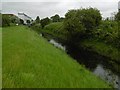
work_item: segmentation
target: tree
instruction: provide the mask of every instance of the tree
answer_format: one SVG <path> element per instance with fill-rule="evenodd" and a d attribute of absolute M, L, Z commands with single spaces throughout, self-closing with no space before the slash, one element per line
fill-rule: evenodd
<path fill-rule="evenodd" d="M 56 15 L 51 17 L 52 22 L 59 22 L 60 21 L 60 17 L 57 13 Z"/>
<path fill-rule="evenodd" d="M 80 20 L 83 24 L 85 27 L 86 31 L 91 32 L 94 28 L 98 27 L 100 23 L 102 18 L 100 13 L 99 10 L 98 10 L 94 8 L 90 8 L 86 9 L 78 10 L 78 15 L 77 15 L 80 19 Z"/>
<path fill-rule="evenodd" d="M 67 32 L 67 36 L 69 40 L 73 42 L 73 41 L 75 42 L 79 42 L 77 41 L 81 39 L 86 37 L 84 36 L 88 36 L 87 37 L 94 31 L 96 27 L 98 27 L 100 23 L 102 18 L 100 13 L 99 10 L 93 8 L 89 8 L 87 9 L 82 9 L 74 10 L 70 10 L 65 14 L 64 27 Z"/>
<path fill-rule="evenodd" d="M 50 23 L 50 19 L 47 17 L 42 19 L 41 19 L 40 23 L 41 23 L 42 28 L 44 28 L 44 26 Z"/>
<path fill-rule="evenodd" d="M 40 19 L 39 16 L 37 16 L 35 21 L 36 23 L 40 23 Z"/>
<path fill-rule="evenodd" d="M 120 21 L 120 10 L 115 16 L 115 20 Z"/>
<path fill-rule="evenodd" d="M 74 42 L 72 41 L 77 42 L 77 40 L 79 37 L 78 33 L 79 34 L 80 34 L 84 31 L 84 27 L 81 22 L 79 18 L 80 17 L 76 17 L 77 13 L 77 10 L 69 10 L 68 13 L 65 14 L 64 27 L 65 32 L 64 30 L 65 33 L 66 31 L 67 41 L 70 45 L 72 43 Z"/>

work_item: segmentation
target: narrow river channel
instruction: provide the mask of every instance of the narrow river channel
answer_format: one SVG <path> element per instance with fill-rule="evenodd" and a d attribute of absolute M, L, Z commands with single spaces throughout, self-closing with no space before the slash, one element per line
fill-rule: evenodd
<path fill-rule="evenodd" d="M 94 74 L 98 76 L 102 79 L 109 83 L 110 84 L 114 86 L 114 88 L 117 88 L 117 90 L 120 90 L 120 76 L 116 74 L 113 70 L 110 69 L 111 66 L 109 65 L 108 64 L 105 59 L 107 59 L 101 56 L 99 56 L 94 53 L 89 52 L 81 49 L 79 51 L 77 48 L 69 47 L 66 46 L 61 44 L 62 43 L 58 43 L 56 40 L 52 39 L 51 39 L 47 41 L 50 41 L 48 42 L 54 45 L 55 47 L 63 50 L 70 56 L 74 59 L 78 61 L 77 62 L 83 65 L 85 65 L 86 68 L 90 70 Z M 40 36 L 42 36 L 41 34 Z"/>

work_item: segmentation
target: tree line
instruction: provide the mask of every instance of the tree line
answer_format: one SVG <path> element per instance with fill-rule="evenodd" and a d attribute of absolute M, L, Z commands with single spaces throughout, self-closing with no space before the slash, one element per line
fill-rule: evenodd
<path fill-rule="evenodd" d="M 61 18 L 58 14 L 54 14 L 56 15 L 49 17 L 51 18 L 47 17 L 42 19 L 39 18 L 39 16 L 37 16 L 34 23 L 33 22 L 34 26 L 36 24 L 41 24 L 42 29 L 43 28 L 47 25 L 53 22 L 61 22 L 65 19 L 62 17 Z"/>
<path fill-rule="evenodd" d="M 73 43 L 73 40 L 75 44 L 81 40 L 85 38 L 95 37 L 100 39 L 101 40 L 106 41 L 104 42 L 109 44 L 109 43 L 113 44 L 117 47 L 119 47 L 120 41 L 119 42 L 120 36 L 120 31 L 118 27 L 120 22 L 120 12 L 114 15 L 115 19 L 114 21 L 107 20 L 109 19 L 103 20 L 102 21 L 102 17 L 99 10 L 95 8 L 83 8 L 81 9 L 76 9 L 70 10 L 65 14 L 65 18 L 61 17 L 57 14 L 53 15 L 55 16 L 47 17 L 42 19 L 41 20 L 39 16 L 36 17 L 35 21 L 33 21 L 32 26 L 33 26 L 37 29 L 39 33 L 42 28 L 43 30 L 45 26 L 51 23 L 59 22 L 63 22 L 63 26 L 61 31 L 59 31 L 61 35 L 61 33 L 65 36 L 68 43 Z M 10 26 L 10 23 L 16 23 L 16 22 L 15 18 L 4 15 L 2 15 L 2 26 Z M 20 21 L 22 25 L 23 20 L 20 20 Z M 56 33 L 55 30 L 54 33 Z"/>
<path fill-rule="evenodd" d="M 46 32 L 50 32 L 58 35 L 63 36 L 68 44 L 74 44 L 76 45 L 81 41 L 85 39 L 95 38 L 102 41 L 103 42 L 107 44 L 110 44 L 118 48 L 120 48 L 120 40 L 119 42 L 120 36 L 120 31 L 118 27 L 119 25 L 118 26 L 120 19 L 120 12 L 116 13 L 114 17 L 115 18 L 114 20 L 110 20 L 106 18 L 105 20 L 102 20 L 102 16 L 99 10 L 95 8 L 84 8 L 80 9 L 76 9 L 70 10 L 65 14 L 65 18 L 63 19 L 62 20 L 63 25 L 58 25 L 61 23 L 54 23 L 52 22 L 60 22 L 60 17 L 57 15 L 52 16 L 49 20 L 49 18 L 45 18 L 40 20 L 41 19 L 36 18 L 36 22 L 40 23 L 39 27 L 38 28 L 38 32 L 40 32 L 40 24 L 43 32 L 47 30 L 43 30 L 45 29 L 49 29 L 46 26 L 50 25 L 51 22 L 51 28 L 53 24 L 54 27 L 56 26 L 54 25 L 59 26 L 62 28 L 59 28 L 61 30 L 56 30 L 59 29 L 53 28 L 54 30 L 49 30 Z"/>

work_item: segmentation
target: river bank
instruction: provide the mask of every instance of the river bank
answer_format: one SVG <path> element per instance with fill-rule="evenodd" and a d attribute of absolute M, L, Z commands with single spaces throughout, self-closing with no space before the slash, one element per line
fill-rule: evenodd
<path fill-rule="evenodd" d="M 73 59 L 63 51 L 58 49 L 49 43 L 45 38 L 41 37 L 36 32 L 25 26 L 15 26 L 11 27 L 7 27 L 2 29 L 2 46 L 3 44 L 2 51 L 3 49 L 2 56 L 2 82 L 2 88 L 111 88 L 111 86 L 101 79 L 93 74 L 81 65 L 79 64 Z"/>
<path fill-rule="evenodd" d="M 120 87 L 120 82 L 119 82 L 120 80 L 118 66 L 120 64 L 113 62 L 115 60 L 110 60 L 112 59 L 103 55 L 99 55 L 101 54 L 96 52 L 97 51 L 92 51 L 91 49 L 84 46 L 78 47 L 68 45 L 70 46 L 68 46 L 60 42 L 61 40 L 57 38 L 57 39 L 51 35 L 47 33 L 48 34 L 43 34 L 42 36 L 46 38 L 51 44 L 51 40 L 56 48 L 56 46 L 59 47 L 60 45 L 60 49 L 62 45 L 64 49 L 65 46 L 65 49 L 66 53 L 76 60 L 78 60 L 76 61 L 83 65 L 91 71 L 96 75 L 103 79 L 104 80 L 114 85 L 115 87 L 120 88 L 119 85 Z"/>
<path fill-rule="evenodd" d="M 84 66 L 91 71 L 96 75 L 98 76 L 109 83 L 114 85 L 116 88 L 120 88 L 119 85 L 120 87 L 120 79 L 119 74 L 118 76 L 116 72 L 113 68 L 113 66 L 111 69 L 111 64 L 107 62 L 107 61 L 110 59 L 102 56 L 101 56 L 98 54 L 97 53 L 86 50 L 83 48 L 79 49 L 72 46 L 73 47 L 62 46 L 66 48 L 65 49 L 66 53 L 72 57 L 74 59 L 78 61 L 76 62 L 78 62 L 82 65 Z M 59 48 L 59 45 L 62 50 L 61 45 L 61 44 L 56 42 L 55 40 L 54 43 L 53 43 L 56 48 L 56 45 L 58 45 L 58 46 Z M 53 39 L 52 40 L 53 42 Z"/>

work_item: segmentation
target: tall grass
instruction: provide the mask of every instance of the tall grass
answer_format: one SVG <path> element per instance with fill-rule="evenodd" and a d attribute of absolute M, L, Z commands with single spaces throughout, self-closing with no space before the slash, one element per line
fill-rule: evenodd
<path fill-rule="evenodd" d="M 3 40 L 2 38 L 3 42 L 3 63 L 2 61 L 3 69 L 2 77 L 3 83 L 3 88 L 51 88 L 109 88 L 109 86 L 102 80 L 97 77 L 80 65 L 74 60 L 68 56 L 65 52 L 60 50 L 56 48 L 52 45 L 48 43 L 45 39 L 41 37 L 36 33 L 32 30 L 26 27 L 22 26 L 16 26 L 14 27 L 9 27 L 3 28 Z"/>

